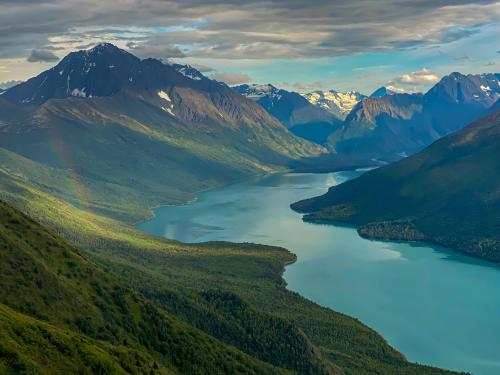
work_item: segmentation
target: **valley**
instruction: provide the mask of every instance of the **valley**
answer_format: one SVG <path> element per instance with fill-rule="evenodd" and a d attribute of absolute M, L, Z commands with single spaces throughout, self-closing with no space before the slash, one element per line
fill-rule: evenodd
<path fill-rule="evenodd" d="M 496 337 L 499 327 L 496 313 L 500 307 L 498 300 L 489 296 L 496 294 L 500 281 L 500 270 L 497 265 L 472 258 L 450 250 L 419 243 L 412 244 L 372 241 L 360 238 L 353 226 L 310 224 L 301 220 L 301 216 L 289 210 L 289 203 L 303 198 L 320 194 L 331 186 L 338 185 L 362 173 L 352 171 L 327 174 L 280 174 L 251 180 L 202 193 L 196 202 L 188 205 L 155 209 L 155 218 L 140 224 L 139 228 L 153 234 L 186 242 L 217 241 L 255 242 L 288 248 L 297 256 L 297 260 L 286 268 L 284 276 L 288 289 L 324 306 L 357 318 L 376 330 L 411 361 L 479 374 L 494 375 L 500 370 L 500 364 L 496 354 L 500 348 Z M 484 295 L 476 290 L 489 290 Z"/>
<path fill-rule="evenodd" d="M 498 349 L 497 295 L 500 227 L 498 150 L 500 86 L 498 73 L 432 75 L 433 86 L 424 93 L 402 93 L 384 85 L 367 97 L 359 92 L 316 88 L 295 92 L 289 84 L 234 83 L 235 73 L 214 72 L 211 67 L 146 57 L 131 44 L 117 46 L 106 42 L 73 50 L 34 77 L 10 83 L 0 93 L 0 374 L 189 374 L 412 375 L 473 373 L 483 375 L 499 372 Z"/>

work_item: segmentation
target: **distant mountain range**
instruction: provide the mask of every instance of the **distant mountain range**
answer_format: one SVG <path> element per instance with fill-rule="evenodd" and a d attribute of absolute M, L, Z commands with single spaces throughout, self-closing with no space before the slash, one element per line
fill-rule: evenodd
<path fill-rule="evenodd" d="M 463 75 L 459 73 L 453 73 L 444 77 L 425 94 L 413 94 L 397 93 L 385 87 L 378 88 L 369 97 L 354 91 L 344 93 L 333 90 L 327 91 L 316 91 L 302 95 L 277 88 L 271 85 L 243 85 L 233 88 L 238 92 L 257 102 L 271 115 L 297 135 L 325 146 L 334 154 L 341 156 L 343 160 L 372 160 L 393 161 L 412 154 L 422 149 L 441 137 L 459 129 L 482 115 L 500 96 L 499 74 Z"/>
<path fill-rule="evenodd" d="M 459 131 L 442 138 L 423 151 L 401 161 L 366 173 L 360 177 L 331 188 L 325 195 L 292 204 L 292 209 L 309 214 L 304 219 L 315 221 L 339 221 L 357 224 L 361 235 L 372 238 L 398 240 L 427 241 L 453 248 L 486 259 L 500 262 L 500 100 L 496 101 L 486 116 Z M 486 88 L 480 76 L 469 76 L 464 83 L 474 81 Z M 456 97 L 465 91 L 463 87 L 451 97 L 454 102 Z M 493 96 L 493 90 L 483 90 Z M 475 91 L 471 91 L 471 97 L 475 99 Z M 451 78 L 446 78 L 445 83 L 449 82 Z M 464 76 L 456 78 L 458 82 Z"/>
<path fill-rule="evenodd" d="M 355 106 L 342 125 L 333 131 L 326 143 L 331 151 L 344 154 L 364 154 L 368 157 L 392 160 L 414 153 L 443 136 L 460 129 L 467 124 L 483 115 L 486 111 L 500 96 L 499 74 L 463 75 L 458 72 L 446 76 L 425 94 L 395 94 L 371 97 L 362 101 Z"/>
<path fill-rule="evenodd" d="M 366 96 L 356 91 L 345 92 L 340 92 L 333 90 L 327 91 L 314 91 L 310 93 L 304 94 L 304 96 L 310 103 L 323 109 L 333 114 L 339 118 L 343 119 L 347 116 L 357 103 L 366 98 Z"/>
<path fill-rule="evenodd" d="M 324 143 L 328 136 L 340 122 L 339 117 L 335 114 L 320 107 L 313 105 L 298 93 L 276 88 L 276 87 L 270 84 L 245 84 L 232 88 L 237 92 L 258 103 L 271 115 L 277 119 L 292 132 L 297 135 L 309 140 L 320 144 Z"/>
<path fill-rule="evenodd" d="M 92 49 L 70 53 L 54 67 L 27 81 L 9 89 L 0 96 L 0 147 L 10 152 L 4 152 L 0 164 L 7 165 L 11 173 L 24 176 L 30 161 L 48 169 L 36 182 L 50 191 L 60 191 L 55 180 L 49 181 L 51 176 L 61 173 L 74 174 L 92 189 L 90 206 L 120 216 L 121 209 L 120 194 L 107 194 L 110 186 L 118 186 L 128 202 L 142 202 L 148 206 L 191 199 L 194 192 L 241 177 L 286 168 L 290 160 L 318 155 L 325 151 L 321 147 L 295 136 L 259 105 L 239 94 L 224 84 L 208 79 L 191 67 L 171 66 L 154 59 L 142 60 L 110 44 L 102 44 Z"/>

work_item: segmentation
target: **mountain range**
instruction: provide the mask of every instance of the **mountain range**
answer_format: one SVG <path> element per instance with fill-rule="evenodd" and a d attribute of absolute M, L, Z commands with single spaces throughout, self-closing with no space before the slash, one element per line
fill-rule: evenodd
<path fill-rule="evenodd" d="M 330 111 L 312 104 L 298 93 L 276 88 L 276 87 L 270 84 L 245 84 L 233 87 L 235 91 L 256 102 L 260 105 L 271 115 L 277 119 L 294 134 L 311 141 L 320 144 L 324 143 L 328 136 L 340 122 L 339 116 Z"/>
<path fill-rule="evenodd" d="M 500 96 L 500 74 L 463 75 L 457 72 L 444 77 L 425 94 L 394 94 L 364 99 L 355 106 L 341 125 L 332 132 L 325 145 L 333 152 L 344 154 L 364 154 L 369 158 L 378 158 L 393 160 L 416 152 L 443 136 L 460 129 L 486 112 Z"/>
<path fill-rule="evenodd" d="M 496 262 L 500 260 L 500 101 L 499 99 L 483 118 L 437 141 L 423 151 L 393 164 L 370 171 L 355 179 L 331 188 L 325 195 L 292 204 L 293 209 L 306 213 L 305 220 L 318 221 L 338 221 L 352 223 L 360 226 L 358 230 L 361 235 L 372 238 L 396 240 L 425 241 L 457 249 L 466 253 Z M 467 79 L 477 80 L 476 76 Z"/>
<path fill-rule="evenodd" d="M 166 203 L 178 203 L 192 199 L 194 192 L 247 176 L 285 169 L 291 160 L 318 155 L 324 152 L 323 148 L 294 135 L 256 103 L 238 94 L 226 85 L 197 74 L 194 68 L 174 67 L 154 59 L 141 59 L 110 44 L 102 44 L 89 50 L 70 53 L 55 66 L 37 76 L 7 90 L 0 97 L 0 148 L 4 150 L 0 164 L 12 174 L 27 176 L 27 168 L 42 170 L 37 183 L 48 191 L 75 203 L 84 200 L 87 207 L 119 217 L 124 214 L 123 203 L 135 205 L 137 215 L 128 219 L 133 221 L 148 216 L 144 208 Z M 79 192 L 70 198 L 65 190 L 58 187 L 60 180 L 56 175 L 66 175 L 86 186 L 87 193 Z M 87 198 L 81 199 L 83 193 Z"/>

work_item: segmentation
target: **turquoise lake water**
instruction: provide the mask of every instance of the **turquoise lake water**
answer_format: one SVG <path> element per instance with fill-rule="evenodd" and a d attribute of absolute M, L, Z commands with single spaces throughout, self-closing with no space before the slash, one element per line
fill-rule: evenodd
<path fill-rule="evenodd" d="M 154 234 L 187 242 L 218 240 L 259 243 L 286 247 L 298 256 L 297 262 L 287 267 L 284 276 L 289 288 L 322 305 L 357 318 L 376 330 L 411 361 L 452 369 L 472 372 L 478 375 L 500 375 L 500 267 L 449 250 L 426 245 L 373 241 L 360 238 L 355 229 L 348 227 L 305 223 L 289 206 L 292 202 L 327 192 L 327 188 L 360 174 L 352 171 L 327 174 L 287 174 L 266 176 L 198 194 L 197 202 L 187 205 L 156 208 L 154 218 L 139 225 L 140 229 Z"/>

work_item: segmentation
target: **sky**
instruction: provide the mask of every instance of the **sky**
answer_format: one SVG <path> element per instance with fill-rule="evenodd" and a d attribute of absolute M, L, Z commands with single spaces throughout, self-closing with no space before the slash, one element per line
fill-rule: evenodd
<path fill-rule="evenodd" d="M 300 92 L 319 90 L 358 91 L 367 94 L 384 85 L 396 91 L 408 92 L 425 91 L 445 75 L 455 71 L 466 73 L 498 72 L 500 61 L 500 1 L 426 0 L 250 0 L 243 1 L 229 0 L 0 0 L 0 88 L 29 78 L 51 67 L 71 51 L 89 48 L 100 42 L 110 42 L 142 58 L 153 57 L 166 61 L 193 65 L 210 77 L 230 84 L 253 83 L 271 83 L 278 87 Z"/>

